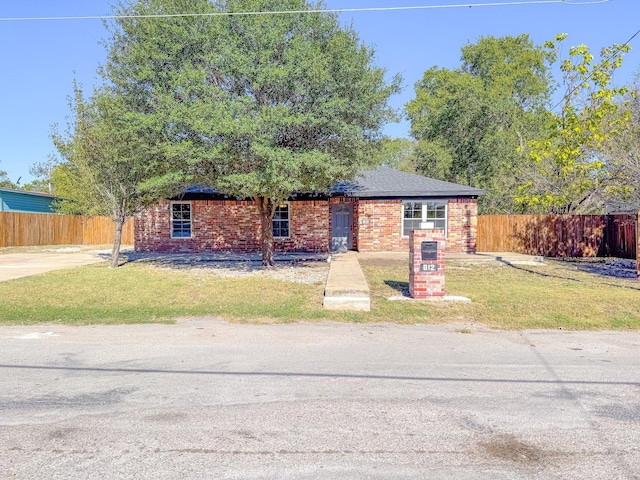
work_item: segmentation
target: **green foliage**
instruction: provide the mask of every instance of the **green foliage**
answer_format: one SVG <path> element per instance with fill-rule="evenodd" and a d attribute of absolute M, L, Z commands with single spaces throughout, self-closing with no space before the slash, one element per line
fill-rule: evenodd
<path fill-rule="evenodd" d="M 88 215 L 106 215 L 115 220 L 122 216 L 128 218 L 142 208 L 158 200 L 164 192 L 146 188 L 145 182 L 155 174 L 161 173 L 161 158 L 153 141 L 155 132 L 146 123 L 146 118 L 127 109 L 122 99 L 107 89 L 96 90 L 90 101 L 85 101 L 82 91 L 76 85 L 74 98 L 70 105 L 75 114 L 63 136 L 55 127 L 52 136 L 55 145 L 65 162 L 55 168 L 52 175 L 56 182 L 56 195 L 61 198 L 59 206 L 63 211 L 68 203 L 70 210 L 81 210 Z"/>
<path fill-rule="evenodd" d="M 7 175 L 7 172 L 5 171 L 0 170 L 0 188 L 14 189 L 18 189 L 20 187 L 19 186 L 11 181 Z"/>
<path fill-rule="evenodd" d="M 55 193 L 60 199 L 57 203 L 58 210 L 65 213 L 82 213 L 90 215 L 105 215 L 111 217 L 117 225 L 111 266 L 117 266 L 122 226 L 134 213 L 162 198 L 168 191 L 150 180 L 162 175 L 167 167 L 156 141 L 156 131 L 145 116 L 128 109 L 123 97 L 115 95 L 113 91 L 107 88 L 97 89 L 89 101 L 85 101 L 81 89 L 76 85 L 71 107 L 74 115 L 68 125 L 65 135 L 60 134 L 55 127 L 52 136 L 55 146 L 65 162 L 54 169 Z"/>
<path fill-rule="evenodd" d="M 14 189 L 18 189 L 19 187 L 18 185 L 11 181 L 9 177 L 8 176 L 6 171 L 0 170 L 0 188 Z"/>
<path fill-rule="evenodd" d="M 379 150 L 375 153 L 376 157 L 376 164 L 382 164 L 386 166 L 410 173 L 417 173 L 417 161 L 416 154 L 417 142 L 406 138 L 391 138 L 385 137 L 379 143 Z"/>
<path fill-rule="evenodd" d="M 481 200 L 480 208 L 483 213 L 512 212 L 518 208 L 512 196 L 517 182 L 518 147 L 537 135 L 545 117 L 544 107 L 549 97 L 552 86 L 548 71 L 552 56 L 544 49 L 533 44 L 526 34 L 515 37 L 481 37 L 476 44 L 469 44 L 462 48 L 462 63 L 459 69 L 451 70 L 434 67 L 427 70 L 422 80 L 416 84 L 416 97 L 406 105 L 407 116 L 411 122 L 411 133 L 418 141 L 418 170 L 432 177 L 487 189 L 487 196 Z"/>
<path fill-rule="evenodd" d="M 37 162 L 31 165 L 29 172 L 35 179 L 24 185 L 22 189 L 29 191 L 33 191 L 53 193 L 53 171 L 57 163 L 57 159 L 53 153 L 50 153 L 45 162 Z"/>
<path fill-rule="evenodd" d="M 607 175 L 604 196 L 620 208 L 635 210 L 640 210 L 640 87 L 637 74 L 635 81 L 630 85 L 629 90 L 623 99 L 619 101 L 617 115 L 629 119 L 619 130 L 617 134 L 609 136 L 604 142 L 602 150 Z"/>
<path fill-rule="evenodd" d="M 154 123 L 164 130 L 165 153 L 173 164 L 195 181 L 214 186 L 219 192 L 243 198 L 255 198 L 265 209 L 264 225 L 268 225 L 275 205 L 295 192 L 324 191 L 337 181 L 351 179 L 364 167 L 373 166 L 375 142 L 384 123 L 394 119 L 394 112 L 386 106 L 389 96 L 398 90 L 400 78 L 385 81 L 385 71 L 373 64 L 373 50 L 361 43 L 353 29 L 341 27 L 337 17 L 329 13 L 257 15 L 231 15 L 153 19 L 120 17 L 112 28 L 109 58 L 103 72 L 119 94 L 134 100 L 137 110 L 154 116 Z M 117 9 L 116 14 L 125 15 L 189 12 L 221 12 L 305 10 L 320 8 L 303 0 L 147 0 L 134 2 Z M 263 244 L 269 242 L 270 228 L 263 228 Z"/>
<path fill-rule="evenodd" d="M 520 186 L 517 200 L 531 210 L 560 213 L 589 213 L 602 209 L 602 199 L 608 174 L 602 151 L 628 123 L 629 114 L 618 114 L 619 102 L 628 89 L 612 86 L 612 75 L 621 64 L 624 54 L 631 48 L 627 45 L 615 45 L 602 49 L 598 62 L 586 45 L 580 45 L 569 48 L 569 56 L 561 61 L 560 68 L 562 72 L 565 91 L 560 111 L 551 117 L 546 134 L 543 138 L 529 141 L 524 149 L 531 162 L 527 180 Z M 559 35 L 554 42 L 546 42 L 550 52 L 556 52 L 567 35 Z"/>

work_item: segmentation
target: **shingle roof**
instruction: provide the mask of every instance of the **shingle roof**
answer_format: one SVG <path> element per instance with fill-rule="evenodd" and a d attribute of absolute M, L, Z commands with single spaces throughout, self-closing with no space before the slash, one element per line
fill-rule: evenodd
<path fill-rule="evenodd" d="M 352 182 L 336 184 L 330 191 L 330 195 L 344 195 L 367 198 L 376 197 L 454 197 L 477 196 L 485 194 L 485 190 L 448 182 L 433 179 L 419 175 L 404 172 L 388 167 L 382 166 L 375 169 L 365 170 Z M 183 196 L 221 196 L 215 189 L 204 186 L 191 186 L 184 191 Z"/>
<path fill-rule="evenodd" d="M 381 166 L 376 169 L 364 170 L 353 182 L 336 185 L 332 191 L 334 193 L 360 197 L 413 197 L 436 196 L 476 196 L 486 194 L 485 190 L 448 182 L 433 179 L 419 175 L 403 172 L 389 167 Z"/>

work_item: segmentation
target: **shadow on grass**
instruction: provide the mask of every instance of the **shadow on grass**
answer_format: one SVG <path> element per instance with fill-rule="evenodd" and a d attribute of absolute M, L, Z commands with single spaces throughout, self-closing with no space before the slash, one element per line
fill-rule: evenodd
<path fill-rule="evenodd" d="M 384 280 L 384 283 L 390 287 L 396 290 L 404 296 L 409 296 L 409 284 L 408 282 L 389 280 Z"/>
<path fill-rule="evenodd" d="M 594 267 L 589 268 L 588 266 L 580 265 L 577 268 L 578 271 L 606 278 L 614 277 L 623 280 L 636 280 L 638 277 L 636 272 L 632 275 L 628 273 L 622 274 L 620 272 L 608 271 L 606 269 Z M 585 281 L 578 279 L 567 276 L 551 274 L 537 271 L 513 264 L 500 258 L 499 262 L 511 268 L 524 272 L 548 278 L 555 278 L 575 282 L 582 283 Z M 640 286 L 614 284 L 612 283 L 600 282 L 601 285 L 634 290 L 640 290 Z M 625 272 L 628 270 L 624 268 Z"/>

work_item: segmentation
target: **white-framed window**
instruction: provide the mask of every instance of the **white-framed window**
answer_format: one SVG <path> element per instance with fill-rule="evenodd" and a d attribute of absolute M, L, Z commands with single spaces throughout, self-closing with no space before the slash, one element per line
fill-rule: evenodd
<path fill-rule="evenodd" d="M 170 209 L 171 207 L 171 238 L 191 238 L 192 234 L 192 207 L 191 202 L 171 202 Z"/>
<path fill-rule="evenodd" d="M 443 229 L 446 234 L 447 226 L 447 201 L 403 201 L 403 215 L 402 232 L 403 236 L 408 236 L 411 230 L 421 229 L 421 223 L 426 223 L 426 229 Z"/>
<path fill-rule="evenodd" d="M 290 206 L 288 202 L 283 202 L 277 206 L 273 217 L 272 224 L 273 238 L 284 238 L 289 237 L 290 229 Z"/>

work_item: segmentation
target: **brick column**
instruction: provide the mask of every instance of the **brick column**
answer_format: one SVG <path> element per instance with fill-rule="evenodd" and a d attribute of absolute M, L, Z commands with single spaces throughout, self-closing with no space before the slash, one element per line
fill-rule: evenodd
<path fill-rule="evenodd" d="M 446 243 L 444 230 L 412 230 L 409 236 L 410 256 L 409 260 L 410 264 L 409 288 L 411 297 L 418 299 L 424 299 L 432 297 L 440 297 L 444 296 L 445 279 L 445 249 Z M 434 259 L 427 259 L 423 260 L 423 242 L 434 242 L 437 247 L 437 252 Z M 434 244 L 427 244 L 425 251 L 427 257 L 432 256 Z"/>

